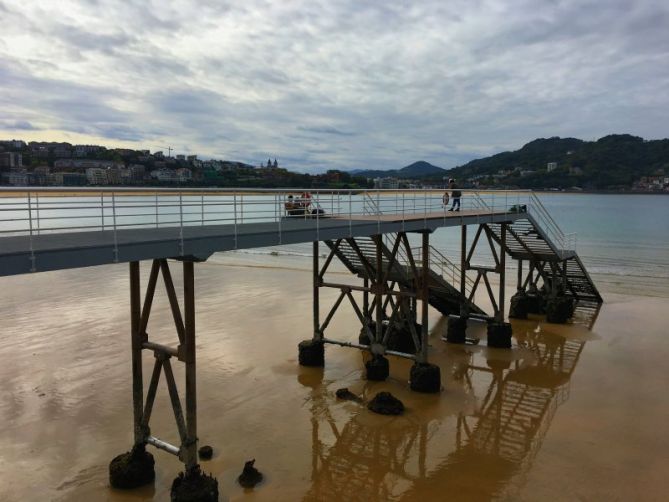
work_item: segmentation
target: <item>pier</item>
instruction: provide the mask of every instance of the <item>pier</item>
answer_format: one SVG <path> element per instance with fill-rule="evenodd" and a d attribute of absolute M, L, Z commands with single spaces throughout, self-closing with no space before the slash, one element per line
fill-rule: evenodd
<path fill-rule="evenodd" d="M 577 311 L 594 311 L 603 300 L 576 252 L 575 236 L 563 233 L 534 193 L 527 191 L 463 191 L 462 211 L 451 213 L 443 203 L 441 190 L 313 190 L 302 214 L 288 215 L 284 205 L 289 194 L 298 195 L 301 190 L 268 190 L 78 189 L 74 195 L 46 189 L 0 189 L 0 276 L 119 263 L 129 264 L 134 445 L 117 463 L 121 468 L 111 477 L 130 488 L 153 480 L 153 458 L 146 450 L 147 444 L 177 456 L 184 464 L 184 479 L 199 477 L 208 488 L 214 485 L 199 470 L 197 459 L 196 336 L 194 267 L 216 252 L 311 242 L 313 265 L 313 331 L 299 347 L 299 363 L 308 366 L 323 366 L 326 345 L 350 347 L 372 354 L 365 368 L 368 380 L 387 378 L 390 355 L 412 360 L 410 387 L 417 392 L 440 392 L 440 367 L 430 362 L 428 340 L 428 307 L 434 308 L 448 318 L 448 342 L 467 343 L 467 322 L 487 322 L 488 345 L 505 349 L 512 345 L 508 316 L 522 317 L 530 313 L 545 313 L 550 322 L 564 322 Z M 172 445 L 151 434 L 150 421 L 160 377 L 166 380 L 181 444 Z M 146 332 L 156 291 L 163 289 L 169 300 L 175 328 L 175 345 L 163 345 L 152 341 Z M 342 303 L 349 302 L 361 324 L 358 341 L 341 340 L 327 330 Z M 460 250 L 456 256 L 447 256 L 430 242 L 434 232 L 451 226 L 460 230 Z M 155 357 L 148 389 L 144 390 L 141 352 L 150 351 Z M 511 260 L 517 264 L 516 293 L 508 302 L 505 294 Z M 186 365 L 183 401 L 172 371 L 173 361 Z M 328 273 L 336 260 L 351 274 L 347 282 L 331 278 Z M 333 305 L 322 305 L 319 292 L 323 287 L 340 291 Z M 178 293 L 171 276 L 176 263 L 183 270 L 183 294 Z M 149 281 L 142 295 L 139 270 L 142 261 L 150 263 Z M 477 303 L 477 292 L 485 294 L 491 309 Z M 487 263 L 476 262 L 482 252 L 491 257 Z M 139 465 L 140 476 L 123 468 Z"/>

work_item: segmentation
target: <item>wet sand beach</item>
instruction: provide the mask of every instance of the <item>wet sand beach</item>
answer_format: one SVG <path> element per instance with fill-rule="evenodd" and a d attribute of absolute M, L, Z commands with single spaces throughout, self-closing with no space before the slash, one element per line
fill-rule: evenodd
<path fill-rule="evenodd" d="M 487 349 L 484 341 L 478 346 L 450 346 L 440 340 L 446 322 L 431 310 L 431 360 L 441 366 L 444 391 L 439 395 L 422 395 L 408 391 L 409 361 L 391 358 L 391 379 L 381 383 L 364 381 L 363 356 L 358 350 L 328 346 L 324 370 L 298 367 L 296 343 L 311 336 L 311 273 L 265 256 L 261 267 L 232 256 L 196 265 L 199 424 L 200 443 L 214 446 L 214 458 L 201 464 L 219 480 L 220 500 L 278 501 L 471 500 L 667 500 L 669 395 L 666 391 L 669 344 L 666 338 L 668 297 L 627 296 L 604 290 L 605 302 L 592 331 L 582 324 L 560 326 L 543 323 L 539 318 L 514 322 L 514 348 L 510 351 Z M 124 501 L 169 500 L 170 484 L 182 466 L 170 454 L 152 449 L 156 462 L 156 481 L 152 487 L 126 492 L 109 489 L 107 475 L 108 461 L 132 445 L 132 418 L 127 264 L 1 278 L 0 389 L 0 499 L 4 501 Z M 403 400 L 407 412 L 398 418 L 374 415 L 358 402 L 336 400 L 335 391 L 344 386 L 366 401 L 384 389 Z M 148 330 L 151 340 L 171 344 L 176 340 L 166 294 L 159 288 Z M 150 427 L 156 436 L 179 443 L 166 387 L 161 380 Z M 355 341 L 360 325 L 349 307 L 338 312 L 328 329 L 328 336 Z M 267 479 L 252 491 L 241 488 L 235 481 L 246 460 L 254 458 Z M 323 310 L 335 300 L 338 292 L 322 290 Z M 148 382 L 152 357 L 145 354 L 144 376 Z M 183 369 L 175 362 L 176 379 L 183 389 Z M 149 266 L 143 263 L 142 276 L 144 287 Z M 485 336 L 481 324 L 470 333 Z M 174 281 L 180 284 L 178 268 L 173 266 Z"/>

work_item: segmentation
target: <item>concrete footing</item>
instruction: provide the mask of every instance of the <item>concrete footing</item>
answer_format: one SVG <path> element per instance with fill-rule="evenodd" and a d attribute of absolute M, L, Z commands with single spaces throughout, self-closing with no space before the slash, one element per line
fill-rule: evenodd
<path fill-rule="evenodd" d="M 360 333 L 358 340 L 360 344 L 366 345 L 370 345 L 372 343 L 367 333 L 366 327 L 362 327 Z M 372 321 L 369 324 L 369 329 L 374 336 L 376 333 L 376 322 Z M 382 335 L 384 335 L 387 328 L 387 323 L 382 323 Z"/>
<path fill-rule="evenodd" d="M 389 375 L 389 364 L 388 359 L 380 355 L 375 355 L 365 363 L 367 380 L 376 381 L 383 381 L 387 379 Z"/>
<path fill-rule="evenodd" d="M 145 450 L 145 445 L 136 446 L 130 451 L 119 455 L 112 460 L 109 466 L 109 475 L 110 485 L 115 488 L 124 489 L 133 489 L 153 482 L 155 478 L 155 472 L 154 468 L 155 462 L 153 456 Z"/>
<path fill-rule="evenodd" d="M 494 348 L 511 348 L 512 327 L 510 323 L 494 321 L 488 323 L 487 330 L 487 346 Z"/>
<path fill-rule="evenodd" d="M 390 350 L 412 354 L 416 353 L 419 349 L 416 345 L 411 335 L 410 325 L 409 322 L 394 326 L 388 338 L 387 345 L 387 349 Z M 419 323 L 414 323 L 414 327 L 419 339 L 421 333 L 422 327 Z"/>
<path fill-rule="evenodd" d="M 549 299 L 546 304 L 546 320 L 551 323 L 564 324 L 573 316 L 575 305 L 574 299 L 571 297 L 563 296 L 559 296 L 554 298 Z"/>
<path fill-rule="evenodd" d="M 510 318 L 523 319 L 527 319 L 529 311 L 533 309 L 532 303 L 537 301 L 526 294 L 526 292 L 521 290 L 511 297 L 510 301 L 509 316 Z"/>
<path fill-rule="evenodd" d="M 545 314 L 546 299 L 541 293 L 537 292 L 536 294 L 527 294 L 526 307 L 527 313 L 532 314 Z"/>
<path fill-rule="evenodd" d="M 197 465 L 185 473 L 179 473 L 178 477 L 173 481 L 171 489 L 171 502 L 218 502 L 218 481 L 210 475 L 204 474 Z"/>
<path fill-rule="evenodd" d="M 466 342 L 467 317 L 449 317 L 448 320 L 447 332 L 446 337 L 446 341 L 450 343 L 463 344 Z"/>
<path fill-rule="evenodd" d="M 412 391 L 427 393 L 437 393 L 441 391 L 440 367 L 436 365 L 428 363 L 415 363 L 410 370 L 410 387 Z"/>
<path fill-rule="evenodd" d="M 324 367 L 324 343 L 320 340 L 306 340 L 299 343 L 298 348 L 298 356 L 299 364 L 303 366 L 314 367 Z"/>

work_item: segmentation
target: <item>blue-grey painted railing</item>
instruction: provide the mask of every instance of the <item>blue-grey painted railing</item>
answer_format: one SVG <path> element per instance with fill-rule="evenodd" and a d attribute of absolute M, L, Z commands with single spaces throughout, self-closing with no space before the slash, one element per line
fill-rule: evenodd
<path fill-rule="evenodd" d="M 183 227 L 197 225 L 233 225 L 236 231 L 240 225 L 257 222 L 273 222 L 277 225 L 278 243 L 281 243 L 282 226 L 286 218 L 314 218 L 318 229 L 320 219 L 334 217 L 352 220 L 359 217 L 376 218 L 380 224 L 382 218 L 393 215 L 402 220 L 446 214 L 449 208 L 444 204 L 444 189 L 374 190 L 335 190 L 327 189 L 311 190 L 307 200 L 302 189 L 248 189 L 244 188 L 184 189 L 162 188 L 112 188 L 0 187 L 0 246 L 2 237 L 14 235 L 28 235 L 32 237 L 46 233 L 56 233 L 90 231 L 113 231 L 115 243 L 118 230 L 137 228 L 175 228 L 183 240 Z M 472 190 L 460 189 L 462 193 L 462 212 L 475 211 L 481 214 L 518 211 L 523 205 L 560 250 L 573 250 L 575 246 L 575 234 L 564 234 L 549 214 L 537 196 L 531 191 Z M 293 196 L 294 208 L 288 216 L 286 205 L 289 195 Z"/>

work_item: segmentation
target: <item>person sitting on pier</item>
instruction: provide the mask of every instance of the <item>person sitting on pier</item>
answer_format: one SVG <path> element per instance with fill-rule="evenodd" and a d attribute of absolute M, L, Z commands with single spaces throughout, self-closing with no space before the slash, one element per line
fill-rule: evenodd
<path fill-rule="evenodd" d="M 457 186 L 454 179 L 452 177 L 449 181 L 449 186 L 447 187 L 451 190 L 452 206 L 448 211 L 460 211 L 460 199 L 462 194 L 461 191 L 457 190 Z M 457 204 L 457 209 L 454 208 Z"/>
<path fill-rule="evenodd" d="M 289 195 L 284 205 L 285 206 L 286 214 L 289 216 L 296 216 L 305 214 L 305 210 L 302 206 L 299 200 L 298 201 L 294 200 L 293 195 Z"/>
<path fill-rule="evenodd" d="M 309 208 L 311 205 L 311 195 L 310 193 L 305 191 L 301 195 L 299 199 L 298 198 L 297 203 L 304 211 L 304 213 L 309 213 Z"/>

